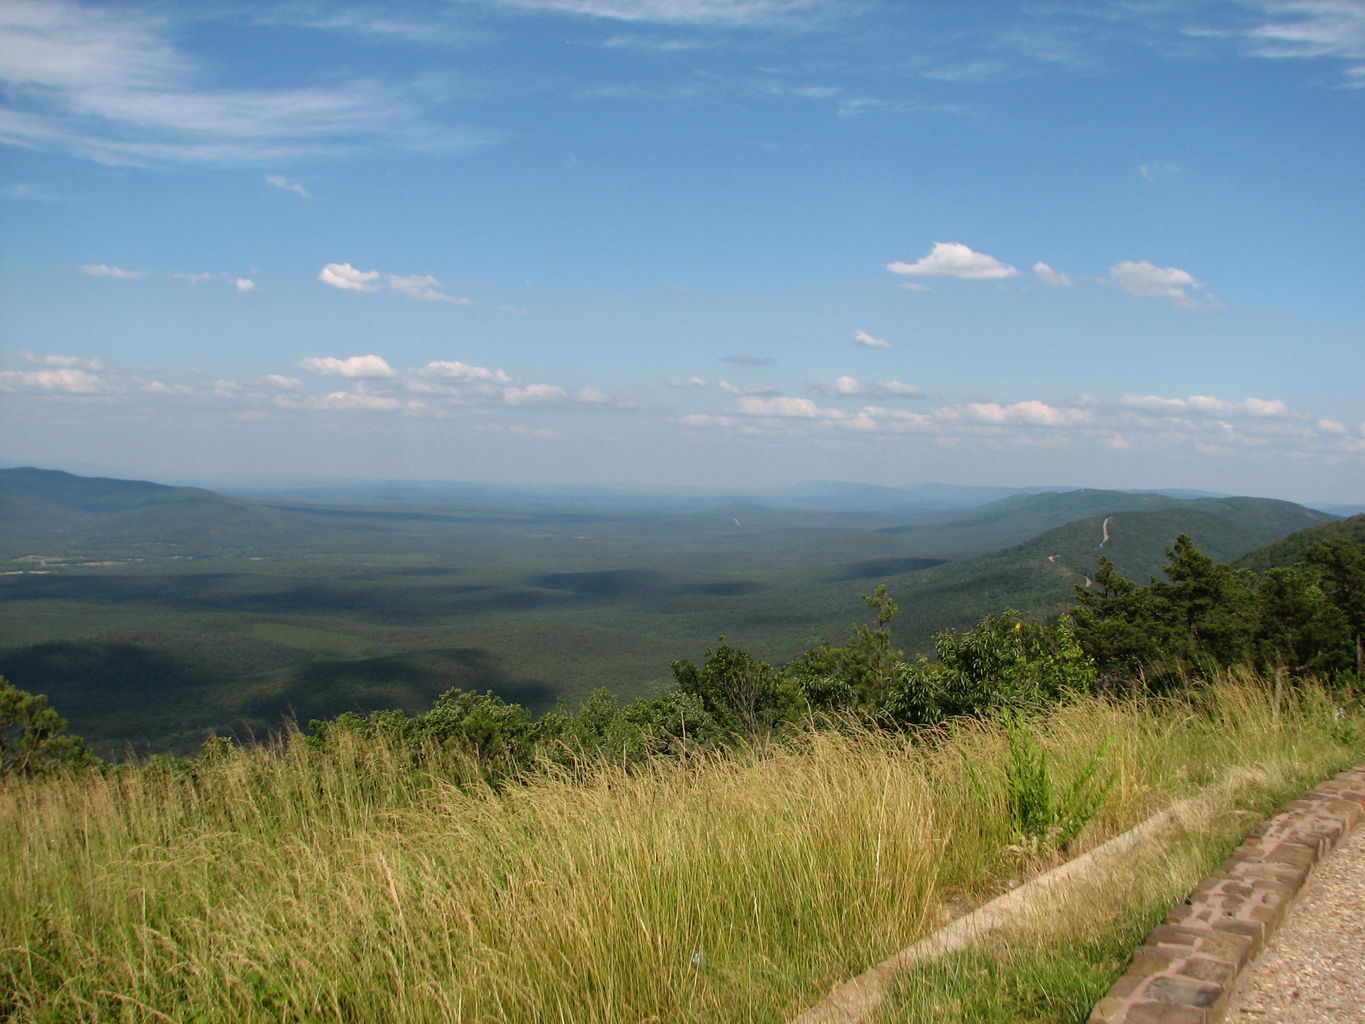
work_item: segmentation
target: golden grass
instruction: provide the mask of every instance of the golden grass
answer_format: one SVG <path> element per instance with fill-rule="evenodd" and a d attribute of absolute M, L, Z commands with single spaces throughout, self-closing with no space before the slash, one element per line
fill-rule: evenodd
<path fill-rule="evenodd" d="M 992 724 L 966 724 L 915 738 L 856 729 L 810 733 L 781 745 L 653 762 L 630 770 L 609 764 L 539 773 L 497 790 L 459 788 L 435 772 L 415 772 L 383 744 L 355 745 L 324 756 L 297 741 L 234 753 L 202 767 L 197 781 L 145 766 L 103 776 L 12 782 L 0 791 L 0 856 L 8 868 L 0 892 L 0 1016 L 16 1021 L 782 1021 L 838 982 L 908 944 L 938 923 L 948 907 L 979 900 L 1041 864 L 1018 852 L 1005 810 L 1003 734 Z M 1092 846 L 1178 797 L 1237 770 L 1247 780 L 1223 808 L 1275 799 L 1361 757 L 1320 692 L 1307 689 L 1276 712 L 1262 682 L 1245 679 L 1219 681 L 1201 706 L 1084 699 L 1058 708 L 1034 724 L 1063 781 L 1109 737 L 1105 766 L 1117 778 L 1106 804 L 1076 845 Z"/>

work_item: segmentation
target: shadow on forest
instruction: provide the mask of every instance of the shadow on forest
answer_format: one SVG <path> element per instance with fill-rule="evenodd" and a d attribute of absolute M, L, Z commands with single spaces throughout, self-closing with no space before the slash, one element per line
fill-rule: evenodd
<path fill-rule="evenodd" d="M 315 661 L 289 670 L 288 680 L 279 690 L 253 698 L 243 709 L 244 714 L 266 719 L 290 712 L 302 726 L 314 718 L 330 718 L 347 711 L 365 713 L 375 709 L 400 708 L 414 714 L 426 710 L 440 694 L 453 687 L 477 691 L 492 690 L 507 701 L 523 704 L 537 713 L 553 707 L 556 690 L 544 682 L 515 679 L 497 665 L 495 656 L 480 647 L 421 651 L 367 659 Z"/>

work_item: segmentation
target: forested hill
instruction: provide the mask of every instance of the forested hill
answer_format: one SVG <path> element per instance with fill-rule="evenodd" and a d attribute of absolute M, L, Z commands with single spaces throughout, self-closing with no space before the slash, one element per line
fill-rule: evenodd
<path fill-rule="evenodd" d="M 939 502 L 919 508 L 774 508 L 722 494 L 708 507 L 694 495 L 624 506 L 569 490 L 531 495 L 462 488 L 352 503 L 244 500 L 202 490 L 25 469 L 0 472 L 0 673 L 26 691 L 46 694 L 101 751 L 195 749 L 209 730 L 266 733 L 292 712 L 302 720 L 390 706 L 420 711 L 451 686 L 496 692 L 542 713 L 562 699 L 573 706 L 601 684 L 629 698 L 658 691 L 675 659 L 698 658 L 720 635 L 778 665 L 826 639 L 837 639 L 867 614 L 860 596 L 885 583 L 901 606 L 894 643 L 910 654 L 932 650 L 937 628 L 966 629 L 1007 607 L 1044 620 L 1068 606 L 1103 554 L 1139 583 L 1161 571 L 1168 546 L 1183 532 L 1220 562 L 1330 518 L 1292 503 L 1246 498 L 1207 499 L 1093 490 L 1022 495 L 952 512 Z"/>
<path fill-rule="evenodd" d="M 1291 531 L 1336 518 L 1290 502 L 1256 498 L 1183 498 L 1166 494 L 1084 489 L 1057 493 L 1017 495 L 934 521 L 907 523 L 886 528 L 885 532 L 898 536 L 914 554 L 961 558 L 1018 544 L 1053 529 L 1086 520 L 1127 513 L 1169 510 L 1200 511 L 1235 524 L 1231 529 L 1234 534 L 1244 526 L 1253 530 L 1260 539 L 1249 542 L 1252 548 Z M 1158 559 L 1162 545 L 1170 543 L 1178 529 L 1154 549 Z M 1235 547 L 1237 542 L 1230 536 L 1221 548 Z"/>
<path fill-rule="evenodd" d="M 1293 565 L 1304 561 L 1310 548 L 1315 544 L 1344 537 L 1365 549 L 1365 514 L 1359 514 L 1349 518 L 1326 523 L 1308 528 L 1279 539 L 1261 548 L 1243 555 L 1234 562 L 1236 567 L 1260 570 Z"/>

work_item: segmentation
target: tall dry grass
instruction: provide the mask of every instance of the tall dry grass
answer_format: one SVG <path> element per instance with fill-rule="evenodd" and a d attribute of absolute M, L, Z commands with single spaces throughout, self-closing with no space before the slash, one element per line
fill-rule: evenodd
<path fill-rule="evenodd" d="M 360 742 L 325 755 L 297 741 L 230 754 L 201 768 L 195 780 L 147 766 L 100 776 L 13 782 L 0 791 L 0 857 L 8 868 L 0 890 L 0 1012 L 15 1021 L 777 1021 L 929 930 L 951 906 L 979 900 L 1040 863 L 1019 850 L 1006 813 L 1005 738 L 994 725 L 970 722 L 929 734 L 897 736 L 854 728 L 807 734 L 780 745 L 623 767 L 606 763 L 544 772 L 496 790 L 459 788 L 435 772 L 413 772 L 395 749 Z M 1172 800 L 1235 772 L 1243 782 L 1227 789 L 1227 805 L 1271 802 L 1363 754 L 1323 692 L 1307 688 L 1276 709 L 1263 682 L 1247 678 L 1218 681 L 1200 705 L 1084 699 L 1058 708 L 1032 725 L 1063 781 L 1108 737 L 1113 789 L 1080 846 L 1098 842 Z"/>

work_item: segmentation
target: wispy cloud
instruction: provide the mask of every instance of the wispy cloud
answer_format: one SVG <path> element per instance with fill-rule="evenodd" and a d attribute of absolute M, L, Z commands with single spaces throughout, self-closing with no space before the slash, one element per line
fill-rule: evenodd
<path fill-rule="evenodd" d="M 1033 271 L 1036 277 L 1044 284 L 1050 287 L 1063 288 L 1071 288 L 1075 283 L 1070 276 L 1055 269 L 1045 262 L 1039 261 L 1033 265 Z"/>
<path fill-rule="evenodd" d="M 306 199 L 313 199 L 312 195 L 302 184 L 291 181 L 279 174 L 267 174 L 264 179 L 266 183 L 277 189 L 292 192 Z"/>
<path fill-rule="evenodd" d="M 83 273 L 90 276 L 129 280 L 139 279 L 145 276 L 147 272 L 143 270 L 129 270 L 117 266 L 101 264 L 82 264 L 79 269 Z"/>
<path fill-rule="evenodd" d="M 517 11 L 543 13 L 547 11 L 613 21 L 723 27 L 744 27 L 777 24 L 815 15 L 831 15 L 839 9 L 832 0 L 480 0 L 484 6 Z"/>
<path fill-rule="evenodd" d="M 0 142 L 67 153 L 109 164 L 181 163 L 219 165 L 262 163 L 371 147 L 468 149 L 497 141 L 493 134 L 456 125 L 433 131 L 416 97 L 425 93 L 372 79 L 329 79 L 326 84 L 278 90 L 224 88 L 208 84 L 208 69 L 176 45 L 177 17 L 204 18 L 203 8 L 100 6 L 51 0 L 0 5 L 0 84 L 6 89 L 9 108 L 0 112 Z"/>
<path fill-rule="evenodd" d="M 1182 169 L 1178 164 L 1163 160 L 1153 160 L 1139 166 L 1138 173 L 1145 181 L 1154 184 L 1165 179 L 1177 176 L 1182 173 Z"/>
<path fill-rule="evenodd" d="M 851 376 L 841 376 L 829 381 L 820 382 L 811 388 L 815 393 L 833 397 L 848 397 L 852 396 L 884 398 L 909 398 L 916 399 L 924 397 L 922 390 L 897 380 L 881 381 L 863 381 Z"/>
<path fill-rule="evenodd" d="M 892 348 L 891 342 L 881 338 L 874 336 L 867 332 L 862 330 L 857 330 L 853 336 L 853 340 L 856 345 L 867 348 L 888 350 Z"/>
<path fill-rule="evenodd" d="M 1197 297 L 1197 293 L 1205 292 L 1205 286 L 1187 271 L 1176 267 L 1159 267 L 1147 261 L 1128 261 L 1121 262 L 1110 268 L 1106 283 L 1137 297 L 1163 299 L 1171 302 L 1182 309 L 1194 312 L 1206 312 L 1222 309 L 1221 305 L 1212 295 L 1204 294 L 1203 298 Z"/>

